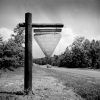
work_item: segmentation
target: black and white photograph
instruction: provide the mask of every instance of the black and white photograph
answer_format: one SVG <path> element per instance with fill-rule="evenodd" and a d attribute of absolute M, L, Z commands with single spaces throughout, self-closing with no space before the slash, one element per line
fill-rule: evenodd
<path fill-rule="evenodd" d="M 0 100 L 100 100 L 100 0 L 0 0 Z"/>

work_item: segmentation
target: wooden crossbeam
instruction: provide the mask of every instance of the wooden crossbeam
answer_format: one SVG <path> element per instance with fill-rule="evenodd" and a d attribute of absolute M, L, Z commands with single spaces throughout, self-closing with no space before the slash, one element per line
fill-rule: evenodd
<path fill-rule="evenodd" d="M 59 23 L 55 24 L 34 24 L 36 23 L 32 24 L 32 27 L 37 28 L 50 27 L 54 27 L 61 28 L 65 25 Z M 21 27 L 25 27 L 26 26 L 25 23 L 20 23 L 19 26 Z"/>
<path fill-rule="evenodd" d="M 32 24 L 32 28 L 33 27 L 39 28 L 38 27 L 40 28 L 47 27 L 55 27 L 62 28 L 63 26 L 63 24 Z"/>

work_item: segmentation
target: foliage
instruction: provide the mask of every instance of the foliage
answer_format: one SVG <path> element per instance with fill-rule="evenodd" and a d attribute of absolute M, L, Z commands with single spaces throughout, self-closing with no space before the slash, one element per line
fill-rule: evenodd
<path fill-rule="evenodd" d="M 85 37 L 77 37 L 74 41 L 71 46 L 71 48 L 67 47 L 64 53 L 60 55 L 54 55 L 54 56 L 49 59 L 51 59 L 49 63 L 50 64 L 54 66 L 64 67 L 71 68 L 88 68 L 99 69 L 100 67 L 100 41 L 96 40 L 88 41 L 90 40 L 83 38 Z M 40 59 L 36 59 L 32 62 L 34 62 L 38 64 L 47 64 L 46 58 L 41 58 Z"/>
<path fill-rule="evenodd" d="M 24 47 L 22 45 L 24 42 L 24 36 L 23 32 L 24 34 L 24 29 L 23 29 L 18 26 L 14 29 L 14 32 L 16 33 L 12 34 L 12 37 L 6 42 L 1 44 L 0 47 L 0 68 L 8 68 L 9 70 L 10 67 L 14 67 L 14 68 L 22 66 L 24 66 Z"/>

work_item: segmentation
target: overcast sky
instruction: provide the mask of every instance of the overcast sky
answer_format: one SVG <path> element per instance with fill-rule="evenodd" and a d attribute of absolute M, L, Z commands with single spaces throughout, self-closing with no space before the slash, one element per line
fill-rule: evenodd
<path fill-rule="evenodd" d="M 67 45 L 71 44 L 74 38 L 74 37 L 79 35 L 84 36 L 89 39 L 99 39 L 100 41 L 100 0 L 0 0 L 0 28 L 1 30 L 4 29 L 13 30 L 14 27 L 20 22 L 24 22 L 24 16 L 26 12 L 31 12 L 32 14 L 32 19 L 33 23 L 62 23 L 64 24 L 64 28 L 63 28 L 61 41 L 59 43 L 55 51 L 55 54 L 58 54 L 64 51 Z M 33 48 L 33 53 L 34 57 L 42 57 L 43 55 L 36 42 L 33 40 L 34 41 Z M 9 31 L 8 34 L 10 34 Z M 3 31 L 0 31 L 1 32 Z"/>

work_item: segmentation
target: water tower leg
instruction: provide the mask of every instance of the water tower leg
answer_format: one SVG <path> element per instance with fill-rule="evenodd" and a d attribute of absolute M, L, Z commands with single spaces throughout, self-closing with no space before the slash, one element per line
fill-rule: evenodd
<path fill-rule="evenodd" d="M 24 89 L 26 93 L 28 93 L 32 92 L 32 14 L 30 13 L 26 13 L 25 16 L 25 61 L 24 76 Z"/>

